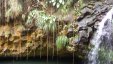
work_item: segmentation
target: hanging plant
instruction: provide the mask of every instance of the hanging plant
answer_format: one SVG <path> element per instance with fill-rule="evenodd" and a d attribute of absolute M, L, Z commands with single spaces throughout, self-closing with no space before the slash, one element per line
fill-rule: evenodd
<path fill-rule="evenodd" d="M 28 18 L 26 24 L 31 24 L 35 19 L 35 24 L 37 27 L 37 28 L 41 29 L 46 32 L 54 32 L 56 29 L 56 21 L 55 23 L 56 18 L 57 17 L 55 17 L 51 15 L 51 16 L 46 14 L 44 11 L 43 11 L 34 10 L 30 12 L 28 16 Z"/>
<path fill-rule="evenodd" d="M 63 35 L 62 36 L 58 36 L 56 40 L 56 46 L 58 50 L 60 50 L 65 47 L 66 47 L 67 43 L 68 45 L 69 39 L 68 40 L 67 36 Z"/>

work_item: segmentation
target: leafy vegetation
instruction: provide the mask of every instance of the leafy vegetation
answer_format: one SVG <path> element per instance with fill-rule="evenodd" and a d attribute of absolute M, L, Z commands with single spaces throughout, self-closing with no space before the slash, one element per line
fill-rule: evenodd
<path fill-rule="evenodd" d="M 70 1 L 66 1 L 65 4 L 66 5 L 62 5 L 60 8 L 60 11 L 65 14 L 72 8 L 71 3 L 72 5 L 73 0 L 68 0 Z"/>
<path fill-rule="evenodd" d="M 70 26 L 75 25 L 73 24 L 72 24 L 71 20 L 74 21 L 74 20 L 72 20 L 74 18 L 74 13 L 75 13 L 75 16 L 79 15 L 80 10 L 82 7 L 82 2 L 78 2 L 81 6 L 78 7 L 76 11 L 74 11 L 75 8 L 72 6 L 72 2 L 73 4 L 74 0 L 36 0 L 39 2 L 35 2 L 35 0 L 8 0 L 7 4 L 8 6 L 5 11 L 5 19 L 6 17 L 9 21 L 14 22 L 14 26 L 13 23 L 8 22 L 2 26 L 1 25 L 0 31 L 1 29 L 0 36 L 1 49 L 0 51 L 4 51 L 3 49 L 6 45 L 2 44 L 8 42 L 6 43 L 12 42 L 9 44 L 7 44 L 7 49 L 5 51 L 8 50 L 8 51 L 12 52 L 16 50 L 16 53 L 14 54 L 19 53 L 17 54 L 25 52 L 28 47 L 31 49 L 33 48 L 33 46 L 37 48 L 41 46 L 43 46 L 40 48 L 43 48 L 47 46 L 47 43 L 44 42 L 48 41 L 49 39 L 49 46 L 54 47 L 56 46 L 58 50 L 60 50 L 64 48 L 69 45 L 69 39 L 67 35 L 69 31 L 67 30 L 71 28 Z M 19 47 L 20 49 L 22 44 L 22 49 L 24 48 L 23 52 L 20 52 Z M 53 9 L 49 8 L 49 4 L 50 6 L 51 4 Z M 53 34 L 49 36 L 45 34 Z M 56 11 L 54 12 L 50 12 L 51 10 Z M 57 45 L 52 45 L 52 43 L 54 43 Z M 29 27 L 32 30 L 28 30 Z M 74 31 L 76 32 L 76 27 Z M 39 43 L 43 42 L 42 44 Z M 22 17 L 22 18 L 19 17 L 23 16 Z M 56 41 L 53 40 L 57 39 L 56 40 Z M 14 45 L 14 47 L 11 46 Z M 73 49 L 75 49 L 74 46 Z M 69 10 L 73 10 L 72 11 L 71 11 Z M 49 38 L 44 38 L 47 37 Z M 15 46 L 18 45 L 20 46 Z M 36 26 L 36 30 L 35 28 Z M 33 27 L 33 31 L 32 29 Z M 73 35 L 72 37 L 74 37 Z M 72 42 L 71 40 L 70 42 Z M 47 8 L 49 9 L 46 9 Z M 71 13 L 73 14 L 70 14 Z M 2 42 L 4 43 L 1 43 Z M 9 47 L 10 46 L 10 49 Z M 15 48 L 16 47 L 18 48 Z"/>
<path fill-rule="evenodd" d="M 61 35 L 63 36 L 58 36 L 56 40 L 56 45 L 58 50 L 62 49 L 62 48 L 66 47 L 67 43 L 68 45 L 69 39 L 68 40 L 67 36 Z"/>
<path fill-rule="evenodd" d="M 65 4 L 66 0 L 47 0 L 47 4 L 53 4 L 51 5 L 55 7 L 58 8 Z"/>
<path fill-rule="evenodd" d="M 81 10 L 85 5 L 83 1 L 84 0 L 79 0 L 75 7 L 75 15 L 79 16 L 81 13 L 80 12 Z"/>
<path fill-rule="evenodd" d="M 32 23 L 34 21 L 36 26 L 40 29 L 42 29 L 46 32 L 54 32 L 56 29 L 56 21 L 55 23 L 56 17 L 52 16 L 53 15 L 48 15 L 43 11 L 34 10 L 30 12 L 28 16 L 28 18 L 26 24 Z"/>

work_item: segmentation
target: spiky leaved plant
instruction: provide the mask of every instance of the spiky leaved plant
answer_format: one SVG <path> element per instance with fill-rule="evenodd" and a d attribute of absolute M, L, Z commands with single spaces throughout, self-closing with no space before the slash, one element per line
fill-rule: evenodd
<path fill-rule="evenodd" d="M 53 15 L 48 15 L 43 11 L 39 11 L 36 9 L 34 10 L 33 10 L 29 13 L 28 18 L 26 24 L 32 23 L 34 20 L 36 27 L 37 25 L 37 28 L 41 29 L 46 32 L 54 32 L 56 29 L 56 21 L 55 23 L 56 17 L 52 16 Z"/>
<path fill-rule="evenodd" d="M 58 36 L 56 40 L 56 46 L 58 50 L 60 50 L 64 48 L 65 46 L 66 48 L 67 43 L 68 45 L 69 39 L 66 37 L 68 36 L 62 35 L 60 36 Z"/>

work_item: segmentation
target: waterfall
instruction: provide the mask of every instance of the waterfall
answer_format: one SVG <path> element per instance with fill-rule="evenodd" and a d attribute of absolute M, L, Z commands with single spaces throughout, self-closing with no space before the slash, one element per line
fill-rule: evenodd
<path fill-rule="evenodd" d="M 94 37 L 90 40 L 92 41 L 90 41 L 92 46 L 93 46 L 91 50 L 89 51 L 88 58 L 88 63 L 86 64 L 113 64 L 113 63 L 110 62 L 113 60 L 113 58 L 110 57 L 113 57 L 113 25 L 112 27 L 113 23 L 113 7 L 111 10 L 107 12 L 107 13 L 100 23 L 99 24 L 98 28 L 94 35 Z"/>

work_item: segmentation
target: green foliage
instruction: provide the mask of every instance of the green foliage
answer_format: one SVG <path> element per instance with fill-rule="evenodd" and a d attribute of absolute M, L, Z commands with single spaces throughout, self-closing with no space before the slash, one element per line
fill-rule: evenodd
<path fill-rule="evenodd" d="M 63 35 L 62 36 L 58 36 L 56 40 L 56 45 L 58 50 L 62 49 L 62 48 L 66 47 L 67 43 L 68 45 L 69 39 L 68 40 L 67 36 Z"/>
<path fill-rule="evenodd" d="M 55 23 L 56 17 L 52 16 L 53 15 L 48 15 L 43 11 L 34 10 L 30 12 L 28 16 L 27 22 L 25 23 L 27 24 L 32 23 L 35 19 L 35 25 L 40 29 L 42 29 L 46 32 L 54 32 L 56 29 L 56 21 Z"/>
<path fill-rule="evenodd" d="M 47 0 L 47 4 L 52 4 L 52 6 L 56 6 L 54 7 L 58 8 L 65 4 L 66 0 Z"/>
<path fill-rule="evenodd" d="M 72 4 L 73 0 L 68 0 L 70 1 L 66 1 L 65 3 L 66 4 L 60 7 L 61 12 L 65 14 L 66 13 L 68 12 L 71 7 L 71 2 Z"/>
<path fill-rule="evenodd" d="M 83 0 L 79 0 L 76 6 L 75 11 L 75 15 L 79 16 L 81 13 L 80 12 L 82 8 L 83 8 L 85 4 L 84 4 Z"/>

